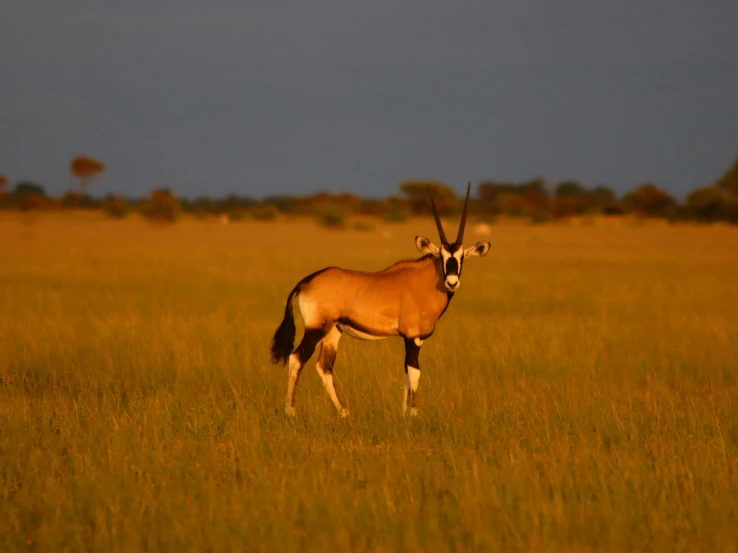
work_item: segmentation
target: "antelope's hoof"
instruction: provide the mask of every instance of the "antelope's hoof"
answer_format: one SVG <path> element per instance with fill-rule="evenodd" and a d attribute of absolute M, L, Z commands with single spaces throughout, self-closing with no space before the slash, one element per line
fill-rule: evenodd
<path fill-rule="evenodd" d="M 339 410 L 339 416 L 342 418 L 348 418 L 350 414 L 348 409 L 344 408 L 343 408 Z"/>
<path fill-rule="evenodd" d="M 295 417 L 296 415 L 296 411 L 294 407 L 293 406 L 289 406 L 285 408 L 285 414 L 289 417 Z"/>

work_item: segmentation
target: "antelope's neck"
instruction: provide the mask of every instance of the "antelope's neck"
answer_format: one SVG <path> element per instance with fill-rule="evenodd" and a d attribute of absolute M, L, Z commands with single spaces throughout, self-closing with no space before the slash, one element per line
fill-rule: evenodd
<path fill-rule="evenodd" d="M 448 291 L 445 286 L 441 259 L 436 257 L 430 257 L 425 262 L 424 271 L 426 275 L 428 285 L 434 289 L 433 297 L 434 303 L 438 304 L 442 311 L 446 309 L 448 302 L 453 297 L 453 293 Z"/>

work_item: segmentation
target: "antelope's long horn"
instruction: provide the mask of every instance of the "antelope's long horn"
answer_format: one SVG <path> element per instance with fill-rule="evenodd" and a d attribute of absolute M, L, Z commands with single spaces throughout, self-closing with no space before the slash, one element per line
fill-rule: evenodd
<path fill-rule="evenodd" d="M 431 190 L 430 184 L 428 188 L 430 198 L 432 206 L 433 213 L 439 234 L 442 244 L 448 244 L 444 230 L 440 219 L 437 213 L 435 204 Z"/>
<path fill-rule="evenodd" d="M 461 245 L 463 240 L 463 236 L 465 227 L 467 214 L 468 204 L 470 194 L 470 190 L 471 184 L 468 180 L 468 186 L 464 205 L 462 215 L 458 232 L 457 237 L 455 242 L 457 245 Z"/>

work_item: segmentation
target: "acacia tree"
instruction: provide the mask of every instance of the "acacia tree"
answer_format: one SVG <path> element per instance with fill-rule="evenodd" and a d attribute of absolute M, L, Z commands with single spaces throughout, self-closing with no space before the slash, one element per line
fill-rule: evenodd
<path fill-rule="evenodd" d="M 80 182 L 80 195 L 84 195 L 91 179 L 101 176 L 105 170 L 105 165 L 101 162 L 88 156 L 77 156 L 71 161 L 70 170 L 72 177 L 78 178 Z M 77 204 L 80 202 L 77 198 Z"/>

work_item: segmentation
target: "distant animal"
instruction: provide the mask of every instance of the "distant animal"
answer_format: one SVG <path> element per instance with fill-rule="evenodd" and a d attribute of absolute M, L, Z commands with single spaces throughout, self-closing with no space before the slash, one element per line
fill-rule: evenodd
<path fill-rule="evenodd" d="M 474 226 L 473 230 L 474 234 L 484 236 L 490 235 L 491 229 L 489 225 L 485 223 L 480 223 L 475 226 Z"/>
<path fill-rule="evenodd" d="M 415 236 L 416 248 L 425 255 L 417 259 L 400 261 L 381 271 L 366 272 L 329 267 L 306 276 L 293 288 L 288 297 L 283 320 L 274 334 L 271 346 L 271 362 L 289 364 L 286 409 L 288 415 L 295 415 L 295 390 L 301 371 L 320 343 L 321 347 L 316 368 L 333 403 L 341 416 L 347 416 L 348 412 L 337 396 L 333 381 L 333 370 L 340 338 L 344 333 L 352 337 L 369 340 L 397 337 L 403 338 L 405 347 L 405 390 L 402 412 L 417 415 L 415 402 L 420 374 L 419 353 L 423 342 L 433 334 L 437 322 L 445 312 L 459 287 L 464 260 L 469 257 L 486 255 L 490 247 L 490 242 L 479 242 L 467 249 L 462 248 L 470 191 L 469 182 L 457 237 L 453 243 L 448 242 L 429 186 L 430 199 L 441 242 L 440 248 L 423 236 Z M 298 347 L 293 351 L 296 329 L 293 312 L 293 300 L 297 297 L 305 328 L 304 335 Z"/>

